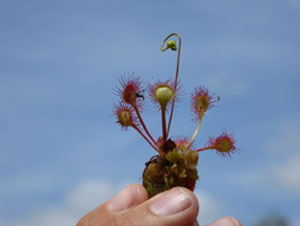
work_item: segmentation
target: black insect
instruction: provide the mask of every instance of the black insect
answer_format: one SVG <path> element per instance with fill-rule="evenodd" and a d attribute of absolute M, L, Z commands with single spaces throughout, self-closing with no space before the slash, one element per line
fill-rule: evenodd
<path fill-rule="evenodd" d="M 136 93 L 136 97 L 138 98 L 142 98 L 144 101 L 144 95 L 142 94 Z M 142 92 L 144 93 L 144 89 Z"/>

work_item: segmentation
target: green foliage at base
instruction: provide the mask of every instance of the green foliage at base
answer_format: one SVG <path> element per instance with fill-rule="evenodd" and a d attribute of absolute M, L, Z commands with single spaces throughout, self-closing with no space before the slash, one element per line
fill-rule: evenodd
<path fill-rule="evenodd" d="M 143 174 L 143 185 L 146 189 L 148 193 L 149 198 L 159 193 L 167 190 L 177 186 L 182 186 L 187 188 L 193 191 L 195 186 L 196 181 L 198 178 L 197 166 L 198 160 L 198 153 L 194 151 L 187 149 L 179 149 L 175 148 L 170 151 L 164 156 L 156 156 L 152 157 L 150 161 L 146 163 L 146 167 Z"/>

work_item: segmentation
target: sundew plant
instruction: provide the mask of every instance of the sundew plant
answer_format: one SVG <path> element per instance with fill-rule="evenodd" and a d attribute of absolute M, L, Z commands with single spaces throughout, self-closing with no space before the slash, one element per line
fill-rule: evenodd
<path fill-rule="evenodd" d="M 179 139 L 172 139 L 170 133 L 175 103 L 178 99 L 180 88 L 178 84 L 181 44 L 181 36 L 175 33 L 172 33 L 166 37 L 161 46 L 161 51 L 165 51 L 169 49 L 173 51 L 177 51 L 177 61 L 175 78 L 164 81 L 159 81 L 153 84 L 147 84 L 149 96 L 154 104 L 159 107 L 161 114 L 161 123 L 162 131 L 159 137 L 155 139 L 148 129 L 143 119 L 141 112 L 143 108 L 144 100 L 144 88 L 141 78 L 134 75 L 123 75 L 119 80 L 119 84 L 115 89 L 117 94 L 121 99 L 119 103 L 115 105 L 113 112 L 117 118 L 117 122 L 122 128 L 126 130 L 130 127 L 137 131 L 156 152 L 156 153 L 146 164 L 143 174 L 143 185 L 146 189 L 150 197 L 176 186 L 183 186 L 193 191 L 198 177 L 197 167 L 198 161 L 198 153 L 207 150 L 213 150 L 225 157 L 230 156 L 236 149 L 233 135 L 229 134 L 224 130 L 217 138 L 209 137 L 207 143 L 204 147 L 194 148 L 193 143 L 199 131 L 204 116 L 215 104 L 219 97 L 215 97 L 208 89 L 203 86 L 196 87 L 191 96 L 191 107 L 196 124 L 196 128 L 190 139 L 183 135 L 176 135 Z M 178 47 L 175 40 L 168 41 L 172 36 L 176 36 L 178 40 Z"/>

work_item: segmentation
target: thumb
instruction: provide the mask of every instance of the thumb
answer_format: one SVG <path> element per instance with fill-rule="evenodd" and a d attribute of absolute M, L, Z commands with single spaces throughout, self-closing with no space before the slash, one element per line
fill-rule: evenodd
<path fill-rule="evenodd" d="M 88 214 L 80 220 L 77 226 L 96 226 L 112 225 L 116 226 L 120 225 L 125 226 L 135 226 L 139 225 L 156 226 L 173 226 L 175 225 L 190 226 L 195 223 L 198 212 L 198 202 L 195 196 L 192 192 L 185 188 L 177 187 L 157 195 L 148 200 L 146 190 L 141 186 L 136 184 L 134 185 L 128 186 L 117 195 Z"/>
<path fill-rule="evenodd" d="M 189 190 L 181 187 L 177 187 L 170 190 L 157 195 L 150 199 L 138 205 L 115 214 L 115 215 L 122 219 L 118 222 L 122 222 L 123 226 L 136 225 L 166 226 L 182 225 L 180 226 L 191 226 L 196 220 L 198 212 L 198 203 L 197 199 L 193 193 Z"/>

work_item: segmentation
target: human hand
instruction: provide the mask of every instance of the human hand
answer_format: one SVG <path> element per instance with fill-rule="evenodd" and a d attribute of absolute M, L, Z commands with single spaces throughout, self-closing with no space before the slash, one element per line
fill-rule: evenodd
<path fill-rule="evenodd" d="M 140 225 L 145 226 L 194 226 L 198 225 L 196 220 L 199 207 L 196 196 L 189 190 L 181 187 L 177 187 L 157 195 L 148 200 L 147 193 L 143 186 L 136 184 L 131 184 L 126 187 L 118 194 L 95 209 L 82 218 L 77 224 L 77 226 L 107 226 L 111 225 L 118 226 L 136 226 Z M 225 217 L 209 225 L 210 226 L 241 226 L 239 221 L 231 217 Z"/>

